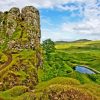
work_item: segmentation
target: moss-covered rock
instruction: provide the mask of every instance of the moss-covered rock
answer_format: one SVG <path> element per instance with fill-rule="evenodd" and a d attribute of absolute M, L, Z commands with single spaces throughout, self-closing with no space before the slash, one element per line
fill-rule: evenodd
<path fill-rule="evenodd" d="M 27 48 L 30 49 L 28 48 L 34 49 L 39 48 L 40 44 L 40 32 L 41 34 L 40 27 L 40 17 L 39 12 L 35 7 L 29 6 L 24 7 L 20 12 L 19 8 L 14 7 L 12 8 L 7 12 L 0 12 L 0 43 L 3 44 L 3 40 L 5 43 L 5 39 L 9 39 L 7 41 L 7 45 L 8 49 L 16 49 L 18 50 Z M 12 42 L 13 41 L 15 42 Z"/>
<path fill-rule="evenodd" d="M 40 17 L 39 12 L 35 7 L 29 6 L 27 6 L 23 8 L 22 9 L 20 12 L 19 8 L 14 7 L 12 8 L 8 11 L 4 12 L 0 12 L 0 51 L 5 53 L 3 54 L 5 55 L 0 55 L 0 90 L 2 90 L 2 91 L 10 89 L 16 86 L 26 86 L 31 89 L 34 89 L 35 86 L 38 82 L 37 68 L 41 65 L 41 58 L 40 39 L 40 33 L 41 35 L 40 28 Z"/>

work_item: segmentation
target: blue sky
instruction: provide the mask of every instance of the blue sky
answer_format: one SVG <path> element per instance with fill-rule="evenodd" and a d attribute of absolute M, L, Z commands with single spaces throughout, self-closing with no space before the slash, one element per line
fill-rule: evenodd
<path fill-rule="evenodd" d="M 70 41 L 80 39 L 85 39 L 100 40 L 100 0 L 55 0 L 57 1 L 51 0 L 0 0 L 0 10 L 3 11 L 8 10 L 12 7 L 16 6 L 17 7 L 22 8 L 25 6 L 31 5 L 34 6 L 39 9 L 41 17 L 41 33 L 42 39 L 40 40 L 46 40 L 44 39 L 50 38 L 55 41 L 62 40 Z"/>

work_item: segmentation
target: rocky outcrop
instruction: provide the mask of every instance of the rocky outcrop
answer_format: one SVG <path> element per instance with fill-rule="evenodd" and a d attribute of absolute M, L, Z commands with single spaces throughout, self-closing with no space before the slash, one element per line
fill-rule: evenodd
<path fill-rule="evenodd" d="M 10 49 L 21 50 L 26 48 L 27 49 L 29 48 L 34 49 L 39 48 L 40 42 L 40 32 L 41 34 L 40 27 L 40 20 L 39 11 L 35 8 L 31 6 L 28 6 L 24 7 L 20 12 L 19 8 L 14 7 L 12 8 L 7 12 L 7 11 L 3 13 L 4 12 L 0 12 L 0 41 L 1 45 L 3 42 L 1 41 L 6 41 L 7 48 Z M 7 40 L 4 40 L 5 39 Z"/>
<path fill-rule="evenodd" d="M 40 26 L 40 18 L 39 11 L 35 8 L 31 6 L 25 6 L 20 12 L 19 8 L 14 7 L 9 10 L 9 11 L 4 12 L 0 12 L 0 50 L 1 48 L 3 52 L 6 57 L 7 55 L 8 61 L 3 64 L 0 65 L 0 90 L 7 90 L 14 87 L 15 86 L 24 86 L 22 85 L 29 87 L 30 89 L 34 89 L 34 88 L 38 82 L 38 78 L 37 71 L 38 67 L 40 67 L 42 63 L 41 56 L 40 39 L 41 35 Z M 13 57 L 12 55 L 13 52 Z M 16 54 L 17 52 L 17 56 Z M 30 52 L 32 53 L 29 53 Z"/>
<path fill-rule="evenodd" d="M 2 36 L 3 30 L 3 25 L 4 13 L 2 12 L 0 12 L 0 37 Z M 1 42 L 2 44 L 1 40 L 0 38 L 0 44 Z"/>
<path fill-rule="evenodd" d="M 11 37 L 15 31 L 18 25 L 18 24 L 17 20 L 18 22 L 20 15 L 20 10 L 17 8 L 11 8 L 7 15 L 7 20 L 5 21 L 7 21 L 6 25 L 7 27 L 6 32 L 7 36 Z"/>

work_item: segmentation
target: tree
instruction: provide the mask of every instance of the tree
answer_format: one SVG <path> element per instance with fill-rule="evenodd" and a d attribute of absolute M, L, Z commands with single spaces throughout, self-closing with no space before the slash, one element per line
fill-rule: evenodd
<path fill-rule="evenodd" d="M 55 46 L 54 42 L 50 39 L 46 39 L 48 40 L 43 41 L 42 47 L 43 45 L 43 51 L 44 49 L 46 54 L 56 51 L 55 50 Z"/>

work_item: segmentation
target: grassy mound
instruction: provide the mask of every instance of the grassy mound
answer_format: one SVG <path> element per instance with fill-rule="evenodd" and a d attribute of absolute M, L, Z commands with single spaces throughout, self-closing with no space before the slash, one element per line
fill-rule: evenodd
<path fill-rule="evenodd" d="M 58 78 L 55 78 L 51 80 L 41 83 L 40 83 L 36 86 L 35 90 L 31 91 L 33 92 L 28 92 L 24 94 L 17 97 L 16 96 L 16 100 L 80 100 L 81 97 L 81 100 L 99 100 L 100 88 L 99 91 L 97 86 L 92 84 L 92 85 L 87 84 L 83 85 L 80 84 L 80 82 L 74 79 L 70 78 L 60 77 L 56 77 Z M 94 91 L 93 88 L 97 91 L 93 92 Z M 89 87 L 93 86 L 92 89 Z M 97 94 L 95 93 L 98 92 Z"/>
<path fill-rule="evenodd" d="M 42 97 L 40 98 L 45 98 L 43 99 L 47 100 L 45 99 L 50 100 L 48 99 L 53 100 L 70 100 L 68 99 L 73 100 L 79 100 L 81 98 L 83 100 L 92 100 L 96 98 L 93 96 L 88 92 L 78 88 L 66 85 L 61 85 L 55 84 L 57 85 L 52 85 L 46 89 L 43 93 Z"/>
<path fill-rule="evenodd" d="M 73 100 L 79 100 L 81 98 L 83 100 L 99 100 L 100 98 L 100 92 L 99 85 L 93 84 L 86 84 L 82 85 L 78 80 L 70 78 L 60 77 L 56 77 L 58 78 L 52 78 L 54 79 L 45 82 L 39 83 L 35 88 L 35 89 L 30 91 L 29 88 L 28 88 L 24 86 L 18 86 L 6 91 L 0 93 L 0 97 L 4 99 L 5 100 L 70 100 L 68 99 Z"/>
<path fill-rule="evenodd" d="M 80 85 L 80 82 L 78 80 L 70 78 L 60 77 L 56 77 L 58 78 L 54 78 L 48 81 L 40 83 L 36 86 L 36 90 L 39 91 L 40 91 L 46 88 L 46 87 L 50 87 L 49 86 L 54 84 L 58 84 L 67 85 L 65 84 L 74 85 Z"/>
<path fill-rule="evenodd" d="M 0 93 L 0 97 L 1 97 L 5 100 L 12 100 L 18 96 L 22 95 L 24 93 L 29 91 L 29 88 L 28 88 L 24 86 L 17 86 L 13 87 L 13 88 L 6 91 Z M 0 98 L 0 100 L 1 100 L 1 99 Z"/>

